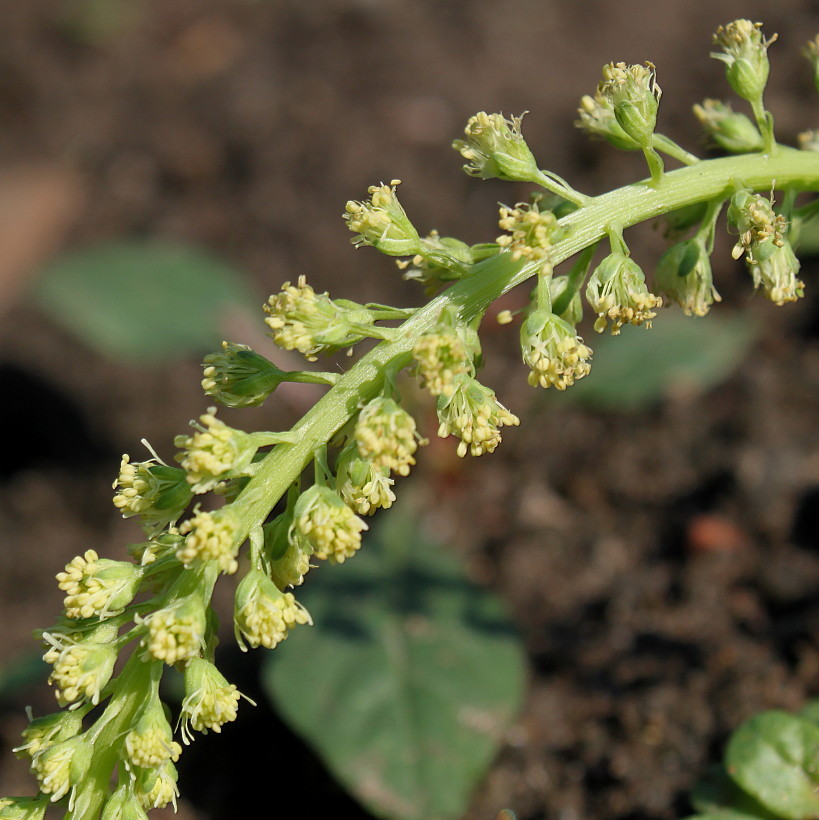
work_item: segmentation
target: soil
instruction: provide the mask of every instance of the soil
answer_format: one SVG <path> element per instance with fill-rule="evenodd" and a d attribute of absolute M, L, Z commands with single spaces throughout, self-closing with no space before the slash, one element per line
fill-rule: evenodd
<path fill-rule="evenodd" d="M 44 0 L 28 3 L 0 0 L 0 391 L 6 440 L 0 465 L 0 655 L 11 669 L 34 650 L 30 632 L 52 620 L 61 603 L 52 575 L 89 547 L 116 558 L 136 533 L 110 506 L 110 485 L 122 452 L 136 452 L 143 436 L 163 449 L 203 408 L 197 358 L 173 358 L 153 368 L 123 364 L 91 351 L 36 310 L 26 298 L 26 285 L 42 263 L 60 251 L 108 238 L 148 236 L 195 243 L 243 268 L 260 298 L 303 272 L 318 289 L 360 300 L 414 305 L 422 298 L 377 253 L 353 252 L 339 214 L 344 202 L 378 180 L 403 179 L 402 200 L 415 222 L 473 242 L 494 238 L 496 202 L 525 198 L 525 188 L 467 179 L 448 144 L 474 111 L 529 112 L 524 130 L 541 163 L 592 194 L 644 175 L 641 159 L 586 140 L 572 126 L 577 99 L 594 88 L 604 61 L 654 61 L 663 91 L 659 128 L 693 150 L 701 140 L 689 107 L 705 96 L 728 96 L 720 65 L 707 57 L 715 26 L 744 15 L 779 33 L 768 97 L 783 142 L 815 124 L 816 96 L 801 45 L 819 29 L 815 2 L 688 2 L 513 0 L 509 3 L 417 0 L 141 0 Z M 725 382 L 704 394 L 680 389 L 634 414 L 601 413 L 541 397 L 527 386 L 511 332 L 487 332 L 485 380 L 523 420 L 493 456 L 459 462 L 447 441 L 428 448 L 414 481 L 431 486 L 441 501 L 429 514 L 478 579 L 503 596 L 524 639 L 532 670 L 525 707 L 464 817 L 479 820 L 511 808 L 520 820 L 667 820 L 691 813 L 686 795 L 741 720 L 765 708 L 798 708 L 816 694 L 819 669 L 819 446 L 819 317 L 811 259 L 804 263 L 807 299 L 782 309 L 756 298 L 725 246 L 713 261 L 726 311 L 743 310 L 764 328 L 752 351 Z M 206 737 L 183 756 L 181 816 L 218 819 L 265 812 L 249 782 L 277 777 L 277 802 L 297 801 L 300 816 L 367 817 L 262 704 L 216 738 Z M 40 714 L 51 709 L 52 697 L 39 669 L 20 684 L 2 687 L 0 747 L 15 746 L 28 703 Z M 255 415 L 261 428 L 286 429 L 314 396 L 297 391 Z M 0 759 L 0 794 L 31 792 L 25 768 L 6 751 Z M 649 270 L 662 246 L 657 234 L 643 230 L 632 240 L 633 255 Z M 254 663 L 226 654 L 241 689 L 254 693 Z M 241 325 L 231 337 L 252 342 L 259 329 Z"/>

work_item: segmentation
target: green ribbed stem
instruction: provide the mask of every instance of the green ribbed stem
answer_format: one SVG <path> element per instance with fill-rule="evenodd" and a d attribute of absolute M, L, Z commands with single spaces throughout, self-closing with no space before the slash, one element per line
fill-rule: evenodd
<path fill-rule="evenodd" d="M 412 349 L 419 335 L 433 326 L 445 305 L 455 305 L 466 322 L 482 313 L 495 299 L 535 274 L 540 265 L 512 261 L 509 254 L 499 254 L 474 266 L 472 273 L 422 308 L 398 328 L 394 341 L 382 342 L 361 358 L 293 428 L 297 443 L 279 445 L 260 463 L 258 471 L 232 505 L 240 520 L 238 538 L 244 542 L 252 526 L 260 523 L 312 459 L 315 448 L 330 439 L 356 412 L 362 403 L 374 397 L 381 390 L 383 369 L 387 362 L 400 367 L 410 363 Z M 554 250 L 555 266 L 605 236 L 607 227 L 613 223 L 622 229 L 698 202 L 728 198 L 738 186 L 768 193 L 769 189 L 819 190 L 819 154 L 779 146 L 772 154 L 754 154 L 703 161 L 665 174 L 659 182 L 651 184 L 645 180 L 590 199 L 582 207 L 560 220 L 564 236 Z"/>

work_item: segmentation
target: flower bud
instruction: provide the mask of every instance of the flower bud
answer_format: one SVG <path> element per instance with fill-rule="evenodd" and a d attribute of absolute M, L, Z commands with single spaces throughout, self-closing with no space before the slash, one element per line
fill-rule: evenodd
<path fill-rule="evenodd" d="M 50 795 L 51 803 L 60 800 L 84 778 L 90 764 L 93 749 L 82 734 L 52 745 L 35 757 L 32 762 L 32 773 L 37 777 L 41 793 Z"/>
<path fill-rule="evenodd" d="M 623 62 L 607 64 L 603 70 L 603 79 L 598 88 L 599 96 L 608 102 L 612 109 L 616 120 L 627 136 L 643 149 L 651 147 L 661 91 L 656 82 L 654 67 L 651 63 L 627 66 Z"/>
<path fill-rule="evenodd" d="M 332 563 L 342 563 L 356 553 L 361 545 L 361 532 L 368 529 L 368 525 L 347 506 L 335 491 L 327 487 L 315 485 L 300 495 L 294 509 L 294 517 L 289 532 L 290 542 L 307 554 Z"/>
<path fill-rule="evenodd" d="M 18 758 L 33 758 L 42 751 L 49 746 L 77 735 L 82 729 L 83 710 L 79 710 L 63 711 L 38 718 L 32 719 L 21 735 L 25 742 L 12 750 Z"/>
<path fill-rule="evenodd" d="M 306 610 L 297 603 L 292 593 L 280 591 L 269 577 L 260 570 L 253 567 L 242 580 L 236 590 L 234 610 L 234 630 L 237 641 L 242 651 L 248 651 L 245 642 L 254 648 L 261 646 L 271 649 L 287 638 L 290 629 L 297 624 L 312 624 L 312 620 Z"/>
<path fill-rule="evenodd" d="M 301 585 L 310 567 L 309 558 L 311 551 L 309 545 L 290 539 L 289 533 L 293 520 L 292 508 L 287 510 L 272 521 L 263 525 L 264 545 L 271 578 L 280 590 Z"/>
<path fill-rule="evenodd" d="M 70 706 L 75 709 L 87 700 L 95 705 L 99 703 L 103 689 L 111 678 L 118 655 L 117 646 L 112 642 L 98 642 L 91 640 L 76 642 L 66 634 L 43 632 L 43 638 L 51 646 L 42 658 L 53 667 L 48 683 L 55 686 L 55 695 L 60 706 Z"/>
<path fill-rule="evenodd" d="M 154 768 L 167 761 L 177 762 L 182 750 L 181 746 L 173 740 L 173 733 L 161 701 L 155 688 L 140 708 L 132 727 L 125 737 L 125 749 L 129 763 L 133 766 L 144 768 Z"/>
<path fill-rule="evenodd" d="M 501 205 L 500 210 L 499 228 L 508 232 L 495 240 L 501 248 L 510 252 L 513 259 L 518 260 L 542 262 L 544 266 L 548 265 L 553 246 L 560 236 L 560 231 L 556 217 L 550 210 L 541 211 L 536 201 L 530 205 L 520 203 L 513 208 Z"/>
<path fill-rule="evenodd" d="M 574 327 L 546 309 L 538 309 L 531 312 L 523 323 L 520 332 L 523 361 L 531 370 L 527 381 L 531 386 L 552 387 L 562 391 L 589 373 L 591 366 L 588 362 L 593 351 L 584 344 L 582 338 L 578 336 Z"/>
<path fill-rule="evenodd" d="M 496 178 L 504 180 L 529 182 L 537 178 L 539 171 L 536 161 L 521 133 L 521 117 L 504 118 L 502 114 L 490 114 L 479 112 L 468 120 L 465 132 L 466 140 L 457 139 L 451 144 L 468 162 L 463 168 L 467 174 L 485 179 Z"/>
<path fill-rule="evenodd" d="M 606 257 L 596 269 L 589 280 L 586 291 L 586 297 L 592 310 L 599 315 L 594 327 L 597 332 L 603 332 L 610 320 L 612 324 L 611 335 L 618 335 L 623 324 L 643 325 L 651 328 L 651 321 L 656 315 L 653 309 L 662 305 L 662 299 L 650 293 L 646 287 L 644 273 L 631 258 L 620 252 L 615 252 Z"/>
<path fill-rule="evenodd" d="M 149 630 L 142 642 L 149 654 L 171 666 L 182 660 L 193 658 L 201 652 L 204 646 L 207 626 L 207 617 L 201 595 L 194 593 L 175 601 L 171 604 L 150 614 L 143 620 Z"/>
<path fill-rule="evenodd" d="M 471 266 L 477 261 L 470 246 L 459 240 L 449 237 L 441 237 L 437 231 L 432 231 L 428 236 L 421 239 L 422 253 L 416 255 L 410 260 L 396 260 L 396 264 L 403 273 L 403 278 L 408 281 L 417 281 L 423 286 L 427 296 L 433 296 L 447 284 L 461 279 Z"/>
<path fill-rule="evenodd" d="M 616 118 L 611 102 L 600 92 L 599 87 L 594 96 L 585 95 L 581 98 L 580 105 L 578 109 L 579 119 L 575 122 L 575 126 L 584 130 L 594 137 L 602 137 L 614 146 L 623 150 L 638 150 L 641 146 L 623 130 Z"/>
<path fill-rule="evenodd" d="M 468 451 L 473 457 L 494 451 L 501 442 L 500 427 L 505 426 L 517 426 L 520 420 L 508 411 L 496 398 L 494 391 L 480 383 L 469 374 L 460 374 L 454 378 L 452 392 L 439 395 L 437 405 L 437 412 L 440 424 L 437 435 L 444 438 L 452 433 L 461 439 L 457 449 L 458 457 L 464 457 Z"/>
<path fill-rule="evenodd" d="M 808 42 L 805 46 L 802 53 L 810 62 L 812 66 L 814 74 L 814 84 L 819 92 L 819 34 L 814 39 Z"/>
<path fill-rule="evenodd" d="M 133 784 L 129 783 L 118 787 L 112 796 L 107 800 L 100 816 L 100 820 L 150 820 L 140 804 L 134 792 Z"/>
<path fill-rule="evenodd" d="M 714 36 L 714 44 L 721 47 L 722 52 L 710 53 L 712 57 L 725 63 L 727 79 L 732 88 L 740 97 L 753 103 L 758 103 L 761 99 L 769 75 L 769 63 L 767 53 L 768 46 L 776 40 L 776 34 L 766 40 L 761 33 L 761 23 L 754 23 L 746 19 L 738 19 L 724 26 L 720 26 Z"/>
<path fill-rule="evenodd" d="M 745 114 L 734 112 L 730 104 L 713 99 L 705 99 L 702 104 L 694 104 L 693 112 L 703 126 L 710 139 L 719 147 L 731 153 L 745 153 L 763 150 L 764 145 L 762 136 L 754 123 Z"/>
<path fill-rule="evenodd" d="M 178 773 L 172 761 L 166 761 L 155 768 L 149 769 L 139 769 L 133 773 L 134 779 L 134 789 L 139 799 L 141 806 L 146 810 L 163 808 L 170 803 L 176 812 L 179 791 L 177 787 Z"/>
<path fill-rule="evenodd" d="M 27 797 L 0 798 L 0 820 L 44 820 L 46 811 L 50 802 L 48 797 L 31 798 Z"/>
<path fill-rule="evenodd" d="M 221 352 L 210 354 L 204 357 L 202 387 L 206 394 L 225 406 L 234 407 L 260 406 L 270 394 L 274 392 L 281 382 L 287 380 L 287 374 L 263 356 L 244 345 L 223 341 Z"/>
<path fill-rule="evenodd" d="M 350 302 L 332 301 L 327 293 L 318 294 L 307 284 L 305 276 L 301 276 L 295 286 L 285 282 L 280 293 L 271 296 L 264 308 L 268 316 L 265 320 L 275 344 L 286 350 L 298 350 L 310 361 L 316 361 L 316 354 L 332 352 L 349 347 L 366 337 L 366 326 L 371 325 L 373 320 L 371 312 Z"/>
<path fill-rule="evenodd" d="M 342 450 L 336 462 L 336 490 L 347 505 L 359 515 L 370 515 L 382 508 L 387 510 L 395 500 L 395 495 L 391 488 L 394 484 L 389 468 L 375 466 L 373 462 L 360 456 L 357 443 L 353 438 Z"/>
<path fill-rule="evenodd" d="M 170 523 L 176 521 L 190 502 L 192 495 L 184 470 L 159 463 L 154 459 L 138 463 L 131 463 L 127 454 L 122 457 L 119 475 L 112 486 L 117 492 L 114 497 L 113 502 L 125 518 L 137 515 L 147 524 L 152 525 L 154 530 L 160 530 Z"/>
<path fill-rule="evenodd" d="M 142 569 L 129 562 L 100 559 L 95 550 L 87 550 L 84 555 L 76 557 L 66 565 L 64 572 L 57 573 L 58 587 L 66 593 L 64 604 L 66 616 L 73 619 L 97 617 L 102 618 L 119 613 L 129 605 L 137 593 L 142 577 Z"/>
<path fill-rule="evenodd" d="M 657 290 L 678 304 L 687 316 L 705 316 L 714 302 L 720 302 L 721 298 L 714 286 L 709 256 L 703 242 L 696 238 L 692 238 L 674 245 L 666 251 L 659 261 L 655 274 L 655 282 Z"/>
<path fill-rule="evenodd" d="M 361 457 L 372 462 L 375 467 L 386 467 L 391 471 L 403 476 L 409 475 L 411 466 L 415 464 L 414 454 L 419 443 L 424 443 L 417 431 L 414 419 L 392 399 L 379 397 L 367 403 L 360 412 L 356 424 L 354 434 Z"/>
<path fill-rule="evenodd" d="M 352 241 L 356 247 L 371 245 L 381 252 L 391 256 L 404 256 L 418 254 L 421 249 L 420 237 L 407 216 L 396 195 L 396 189 L 401 180 L 392 180 L 390 185 L 371 186 L 368 190 L 370 197 L 369 202 L 348 201 L 344 215 L 348 228 L 358 235 Z"/>
<path fill-rule="evenodd" d="M 235 685 L 229 683 L 213 664 L 201 658 L 191 658 L 185 669 L 185 697 L 181 706 L 182 735 L 183 741 L 186 745 L 193 741 L 191 729 L 205 733 L 209 730 L 219 733 L 223 725 L 236 719 L 238 703 L 241 696 Z"/>
<path fill-rule="evenodd" d="M 228 506 L 213 512 L 201 511 L 197 510 L 192 518 L 182 522 L 178 532 L 186 538 L 176 552 L 176 558 L 187 567 L 197 561 L 216 561 L 221 572 L 232 575 L 238 568 L 237 556 L 239 547 L 236 536 L 238 523 L 231 507 Z"/>

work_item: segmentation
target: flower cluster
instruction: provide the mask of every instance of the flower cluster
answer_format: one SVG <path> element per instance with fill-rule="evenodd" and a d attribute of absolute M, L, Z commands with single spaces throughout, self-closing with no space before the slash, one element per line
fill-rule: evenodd
<path fill-rule="evenodd" d="M 586 297 L 589 304 L 598 317 L 593 328 L 598 332 L 603 332 L 611 321 L 611 334 L 618 335 L 623 324 L 643 325 L 651 328 L 651 321 L 656 315 L 655 309 L 662 305 L 662 299 L 650 293 L 646 287 L 644 273 L 631 258 L 620 252 L 614 252 L 605 258 L 593 273 L 589 280 L 586 291 Z"/>
<path fill-rule="evenodd" d="M 535 159 L 521 133 L 521 117 L 504 118 L 502 114 L 490 114 L 480 112 L 469 119 L 464 132 L 466 139 L 456 139 L 452 145 L 468 163 L 463 167 L 467 174 L 485 179 L 495 178 L 516 181 L 531 181 L 537 177 L 538 171 Z"/>
<path fill-rule="evenodd" d="M 589 373 L 591 369 L 589 361 L 592 351 L 577 334 L 575 328 L 565 320 L 544 309 L 539 309 L 531 312 L 521 327 L 521 344 L 524 363 L 531 369 L 527 380 L 531 386 L 552 387 L 562 391 Z"/>
<path fill-rule="evenodd" d="M 396 189 L 401 180 L 392 180 L 389 185 L 372 186 L 367 190 L 371 198 L 366 202 L 352 200 L 347 202 L 344 217 L 350 230 L 357 234 L 352 241 L 356 247 L 371 245 L 381 252 L 391 256 L 404 256 L 416 254 L 421 251 L 421 243 L 417 232 L 407 216 L 396 195 Z"/>
<path fill-rule="evenodd" d="M 554 213 L 548 210 L 540 211 L 537 202 L 530 205 L 519 204 L 512 208 L 501 206 L 500 211 L 499 227 L 506 232 L 495 240 L 501 248 L 510 252 L 513 259 L 540 262 L 544 268 L 548 266 L 553 245 L 559 237 L 558 223 Z"/>

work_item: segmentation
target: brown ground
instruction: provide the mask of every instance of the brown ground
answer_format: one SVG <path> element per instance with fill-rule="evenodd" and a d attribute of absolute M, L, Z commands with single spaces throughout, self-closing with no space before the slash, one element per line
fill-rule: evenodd
<path fill-rule="evenodd" d="M 379 180 L 403 178 L 402 200 L 417 222 L 475 242 L 494 237 L 494 203 L 519 199 L 526 191 L 466 179 L 448 143 L 475 110 L 530 111 L 525 132 L 541 162 L 591 194 L 644 174 L 639 158 L 586 142 L 571 126 L 578 97 L 592 89 L 606 60 L 654 61 L 663 90 L 661 128 L 686 146 L 698 145 L 690 105 L 705 96 L 726 94 L 720 66 L 708 57 L 710 32 L 738 15 L 764 20 L 768 31 L 778 31 L 769 99 L 783 141 L 816 124 L 816 96 L 798 49 L 819 29 L 819 12 L 809 0 L 777 3 L 512 0 L 506 3 L 453 0 L 179 0 L 0 2 L 0 366 L 6 437 L 0 487 L 0 616 L 5 624 L 0 656 L 10 661 L 31 650 L 30 630 L 48 623 L 60 605 L 52 574 L 89 546 L 115 557 L 135 534 L 110 508 L 109 485 L 122 451 L 136 452 L 143 435 L 163 449 L 204 406 L 194 358 L 154 369 L 125 366 L 99 357 L 49 323 L 22 299 L 27 277 L 49 253 L 96 239 L 140 235 L 197 242 L 247 270 L 260 297 L 305 271 L 317 288 L 364 301 L 411 303 L 419 298 L 376 253 L 353 253 L 339 215 L 343 203 Z M 520 820 L 666 820 L 690 811 L 684 796 L 738 722 L 762 708 L 799 706 L 817 690 L 819 452 L 815 435 L 819 354 L 816 290 L 807 264 L 808 299 L 781 310 L 749 297 L 749 286 L 728 260 L 714 260 L 727 305 L 749 310 L 768 328 L 731 380 L 702 397 L 680 392 L 633 416 L 601 415 L 553 400 L 546 407 L 527 386 L 509 333 L 486 336 L 487 381 L 524 420 L 493 457 L 456 465 L 447 445 L 430 448 L 420 474 L 446 502 L 433 513 L 474 573 L 506 598 L 527 644 L 532 670 L 527 706 L 466 815 L 476 820 L 513 808 Z M 299 816 L 365 817 L 333 787 L 261 707 L 214 746 L 196 744 L 182 790 L 201 805 L 183 804 L 185 817 L 266 816 L 258 804 L 227 808 L 258 793 L 248 780 L 280 778 L 275 800 L 301 799 Z M 16 742 L 22 705 L 49 708 L 51 695 L 40 680 L 6 698 L 0 718 L 3 749 Z M 297 393 L 255 416 L 268 429 L 284 429 L 307 398 Z M 24 793 L 31 787 L 22 766 L 6 754 L 0 761 L 0 793 Z M 228 764 L 256 742 L 268 755 L 253 772 L 243 759 L 232 780 Z M 650 269 L 659 242 L 645 231 L 634 255 Z M 242 327 L 232 337 L 251 341 L 256 330 Z M 209 747 L 218 758 L 215 773 L 205 768 Z"/>

